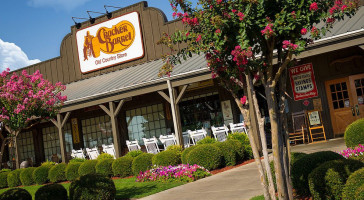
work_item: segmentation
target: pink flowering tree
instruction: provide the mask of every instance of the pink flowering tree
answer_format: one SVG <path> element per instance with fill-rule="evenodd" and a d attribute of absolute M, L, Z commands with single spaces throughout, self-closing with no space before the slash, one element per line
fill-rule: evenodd
<path fill-rule="evenodd" d="M 8 137 L 3 138 L 1 150 L 2 153 L 6 143 L 9 142 L 15 147 L 15 158 L 17 167 L 19 167 L 18 158 L 17 137 L 22 130 L 29 128 L 42 120 L 49 120 L 57 115 L 67 97 L 61 95 L 61 92 L 65 90 L 65 86 L 60 83 L 53 84 L 47 80 L 43 79 L 43 75 L 38 70 L 33 74 L 28 74 L 24 69 L 21 74 L 9 73 L 10 69 L 8 68 L 0 74 L 0 120 L 3 126 L 8 131 Z"/>
<path fill-rule="evenodd" d="M 169 75 L 175 65 L 183 59 L 190 57 L 195 53 L 205 55 L 212 77 L 217 79 L 233 96 L 244 117 L 246 125 L 250 126 L 250 119 L 249 106 L 254 106 L 259 126 L 256 133 L 252 132 L 248 135 L 260 134 L 260 138 L 264 140 L 264 121 L 260 118 L 259 107 L 256 100 L 253 84 L 261 84 L 265 90 L 265 97 L 267 101 L 271 125 L 272 143 L 275 173 L 277 181 L 277 191 L 279 199 L 293 199 L 292 195 L 287 159 L 289 153 L 281 148 L 283 140 L 284 127 L 278 121 L 286 119 L 283 113 L 284 107 L 284 96 L 276 92 L 285 90 L 287 67 L 291 65 L 294 56 L 305 50 L 305 47 L 328 32 L 335 21 L 341 20 L 345 17 L 354 15 L 358 7 L 359 0 L 278 0 L 199 0 L 196 9 L 187 0 L 170 0 L 172 8 L 175 12 L 173 16 L 182 20 L 186 29 L 177 31 L 171 35 L 165 34 L 159 42 L 170 47 L 171 53 L 164 56 L 166 62 L 160 70 L 160 75 Z M 250 136 L 250 140 L 255 158 L 259 169 L 266 199 L 275 199 L 275 190 L 270 176 L 265 181 L 265 174 L 269 174 L 269 166 L 265 163 L 265 169 L 263 168 L 256 150 L 254 138 Z M 237 94 L 242 88 L 247 96 L 242 97 Z M 175 47 L 180 43 L 187 44 L 185 48 Z M 324 22 L 323 26 L 317 27 L 319 22 Z"/>

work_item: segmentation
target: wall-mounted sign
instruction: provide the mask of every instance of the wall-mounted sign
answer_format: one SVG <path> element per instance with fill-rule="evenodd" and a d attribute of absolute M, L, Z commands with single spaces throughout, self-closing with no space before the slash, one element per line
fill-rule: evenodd
<path fill-rule="evenodd" d="M 308 63 L 310 64 L 306 64 L 290 68 L 289 71 L 291 83 L 292 88 L 295 101 L 315 97 L 319 96 L 318 95 L 314 74 L 312 63 Z"/>
<path fill-rule="evenodd" d="M 81 72 L 85 73 L 108 67 L 114 65 L 144 57 L 144 51 L 140 25 L 139 15 L 136 11 L 131 13 L 111 19 L 106 21 L 80 30 L 76 32 L 76 38 Z"/>
<path fill-rule="evenodd" d="M 223 113 L 224 123 L 225 125 L 229 125 L 229 123 L 233 123 L 233 114 L 232 112 L 230 100 L 225 100 L 227 101 L 221 101 L 222 113 Z"/>
<path fill-rule="evenodd" d="M 80 143 L 79 129 L 78 122 L 77 118 L 73 118 L 72 120 L 71 118 L 72 130 L 73 141 L 75 144 Z"/>
<path fill-rule="evenodd" d="M 316 98 L 314 99 L 313 100 L 313 105 L 315 110 L 322 111 L 322 105 L 321 98 Z"/>
<path fill-rule="evenodd" d="M 309 122 L 311 126 L 315 125 L 319 125 L 321 124 L 321 120 L 319 115 L 319 111 L 312 111 L 314 112 L 310 112 L 308 113 L 309 121 Z"/>

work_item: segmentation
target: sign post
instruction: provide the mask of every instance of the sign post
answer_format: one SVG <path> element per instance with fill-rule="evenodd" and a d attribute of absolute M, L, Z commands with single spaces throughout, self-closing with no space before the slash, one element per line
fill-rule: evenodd
<path fill-rule="evenodd" d="M 289 72 L 291 84 L 295 101 L 316 97 L 318 96 L 318 92 L 315 80 L 313 68 L 312 63 L 302 65 L 293 67 L 289 69 Z"/>

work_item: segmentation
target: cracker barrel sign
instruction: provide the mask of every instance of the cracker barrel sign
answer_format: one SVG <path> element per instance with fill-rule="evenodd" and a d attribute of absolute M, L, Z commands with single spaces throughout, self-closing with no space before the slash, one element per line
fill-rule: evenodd
<path fill-rule="evenodd" d="M 78 55 L 80 63 L 80 68 L 82 73 L 86 73 L 125 62 L 140 58 L 144 56 L 144 50 L 142 42 L 139 15 L 137 12 L 130 13 L 80 30 L 76 32 L 77 45 L 78 49 Z"/>
<path fill-rule="evenodd" d="M 301 100 L 309 98 L 317 97 L 318 93 L 316 84 L 314 74 L 312 63 L 302 65 L 293 67 L 289 69 L 289 72 L 291 84 L 295 101 Z"/>

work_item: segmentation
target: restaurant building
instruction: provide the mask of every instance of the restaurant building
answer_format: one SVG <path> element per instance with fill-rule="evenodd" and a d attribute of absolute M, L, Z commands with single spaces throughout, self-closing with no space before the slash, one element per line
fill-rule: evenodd
<path fill-rule="evenodd" d="M 56 156 L 65 161 L 71 159 L 71 149 L 100 147 L 104 144 L 114 144 L 117 157 L 124 155 L 128 151 L 125 140 L 138 140 L 142 146 L 142 138 L 149 138 L 172 133 L 180 133 L 184 131 L 223 125 L 231 122 L 237 123 L 242 120 L 239 110 L 229 93 L 212 79 L 203 56 L 196 55 L 176 66 L 169 77 L 158 77 L 159 68 L 163 65 L 162 55 L 170 52 L 166 46 L 156 44 L 164 32 L 168 34 L 185 28 L 180 20 L 169 21 L 161 10 L 147 6 L 147 2 L 141 2 L 112 12 L 110 20 L 107 15 L 96 18 L 93 24 L 89 21 L 71 27 L 71 32 L 64 37 L 60 49 L 60 56 L 25 68 L 28 73 L 33 73 L 38 70 L 49 80 L 54 83 L 59 82 L 66 84 L 67 88 L 64 94 L 69 97 L 56 119 L 51 122 L 44 122 L 18 135 L 19 155 L 20 162 L 30 158 L 35 166 Z M 288 85 L 287 94 L 290 98 L 288 102 L 288 113 L 317 109 L 321 111 L 327 138 L 334 138 L 342 135 L 347 124 L 364 115 L 364 7 L 361 7 L 355 16 L 334 25 L 333 31 L 307 48 L 298 58 L 299 65 L 312 64 L 310 84 L 315 86 L 314 91 L 297 81 Z M 292 85 L 296 90 L 293 95 Z M 309 94 L 303 96 L 302 91 Z M 264 116 L 268 114 L 262 110 Z"/>

